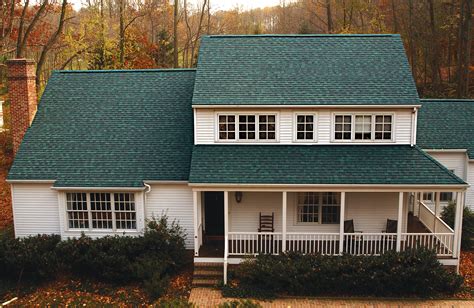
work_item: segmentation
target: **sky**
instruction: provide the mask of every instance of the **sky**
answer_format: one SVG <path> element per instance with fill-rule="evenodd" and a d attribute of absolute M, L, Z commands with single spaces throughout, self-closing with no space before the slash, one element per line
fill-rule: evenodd
<path fill-rule="evenodd" d="M 238 6 L 245 10 L 256 8 L 260 7 L 273 6 L 280 4 L 281 0 L 210 0 L 211 9 L 214 11 L 217 10 L 226 10 L 234 8 Z M 82 0 L 70 0 L 71 3 L 73 3 L 75 9 L 78 10 L 80 8 Z M 193 3 L 199 3 L 203 0 L 188 0 L 189 4 Z M 286 0 L 287 3 L 292 0 Z"/>

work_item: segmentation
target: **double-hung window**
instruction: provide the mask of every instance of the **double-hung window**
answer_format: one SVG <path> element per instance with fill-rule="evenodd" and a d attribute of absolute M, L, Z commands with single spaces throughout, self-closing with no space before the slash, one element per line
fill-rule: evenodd
<path fill-rule="evenodd" d="M 393 141 L 393 115 L 379 114 L 354 114 L 350 115 L 346 114 L 336 114 L 334 117 L 334 130 L 333 141 L 352 141 L 359 142 L 382 141 Z"/>
<path fill-rule="evenodd" d="M 338 224 L 340 219 L 340 201 L 339 194 L 334 192 L 305 192 L 303 193 L 298 193 L 297 202 L 297 223 L 309 223 L 332 224 Z"/>
<path fill-rule="evenodd" d="M 277 137 L 277 114 L 218 114 L 218 131 L 217 133 L 219 141 L 276 141 Z"/>
<path fill-rule="evenodd" d="M 296 117 L 296 141 L 314 141 L 315 139 L 315 116 L 312 114 L 297 114 Z"/>
<path fill-rule="evenodd" d="M 71 193 L 66 193 L 66 209 L 68 230 L 109 230 L 113 231 L 120 230 L 137 230 L 137 214 L 134 193 L 127 193 L 123 192 L 119 193 L 97 192 L 86 193 L 84 192 L 75 192 Z"/>

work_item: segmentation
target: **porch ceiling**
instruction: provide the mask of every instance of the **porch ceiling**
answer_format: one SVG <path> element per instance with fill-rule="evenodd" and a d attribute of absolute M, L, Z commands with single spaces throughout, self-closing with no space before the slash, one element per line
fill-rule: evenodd
<path fill-rule="evenodd" d="M 196 184 L 215 184 L 310 185 L 390 185 L 463 186 L 467 184 L 419 148 L 406 145 L 304 145 L 299 146 L 291 145 L 199 145 L 194 147 L 189 181 L 191 185 Z"/>

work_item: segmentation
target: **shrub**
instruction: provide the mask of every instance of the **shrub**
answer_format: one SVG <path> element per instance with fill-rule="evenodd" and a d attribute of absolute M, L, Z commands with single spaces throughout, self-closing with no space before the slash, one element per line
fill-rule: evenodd
<path fill-rule="evenodd" d="M 463 211 L 462 233 L 461 246 L 462 250 L 474 250 L 474 211 L 470 210 L 469 208 L 465 207 Z M 447 207 L 444 208 L 441 214 L 442 219 L 452 228 L 454 228 L 455 215 L 455 211 L 456 207 L 454 203 L 450 203 Z"/>
<path fill-rule="evenodd" d="M 452 294 L 461 287 L 462 279 L 459 275 L 446 270 L 437 260 L 434 252 L 427 250 L 420 249 L 415 251 L 395 252 L 389 252 L 379 257 L 371 256 L 353 256 L 347 255 L 339 256 L 303 255 L 295 253 L 289 253 L 277 256 L 267 255 L 258 256 L 253 260 L 245 261 L 236 271 L 236 277 L 239 282 L 237 289 L 241 291 L 250 290 L 254 293 L 272 295 L 281 294 L 315 296 L 324 295 L 393 296 L 435 296 L 441 294 Z"/>
<path fill-rule="evenodd" d="M 258 303 L 254 302 L 250 300 L 232 300 L 234 301 L 225 302 L 219 305 L 218 307 L 221 308 L 258 308 L 263 307 Z"/>
<path fill-rule="evenodd" d="M 16 239 L 9 234 L 5 233 L 0 234 L 0 277 L 16 281 L 27 280 L 32 280 L 36 281 L 54 277 L 57 272 L 60 268 L 61 264 L 60 260 L 56 252 L 56 247 L 60 241 L 60 237 L 56 235 L 40 235 L 26 238 Z"/>

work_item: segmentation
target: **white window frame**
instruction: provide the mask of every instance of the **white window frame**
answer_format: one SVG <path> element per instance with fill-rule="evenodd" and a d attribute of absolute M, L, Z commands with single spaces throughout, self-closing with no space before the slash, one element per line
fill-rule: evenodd
<path fill-rule="evenodd" d="M 298 143 L 316 143 L 318 140 L 317 132 L 318 132 L 317 128 L 318 122 L 319 124 L 318 114 L 314 112 L 295 112 L 293 118 L 293 142 Z M 313 139 L 298 139 L 297 136 L 298 131 L 297 128 L 298 122 L 297 120 L 298 116 L 313 116 Z"/>
<path fill-rule="evenodd" d="M 371 143 L 386 144 L 391 144 L 396 142 L 396 114 L 393 112 L 366 112 L 360 111 L 362 112 L 332 112 L 331 119 L 331 130 L 330 128 L 331 136 L 331 143 L 353 143 L 367 144 Z M 391 116 L 392 120 L 391 124 L 392 128 L 391 135 L 391 139 L 375 139 L 375 116 Z M 372 117 L 371 122 L 371 139 L 355 139 L 355 122 L 356 116 L 362 116 L 360 115 L 370 116 Z M 351 116 L 351 140 L 335 139 L 335 132 L 336 116 Z"/>
<path fill-rule="evenodd" d="M 138 206 L 139 202 L 138 196 L 135 192 L 131 191 L 68 191 L 64 193 L 64 200 L 63 207 L 64 219 L 64 230 L 67 232 L 75 232 L 110 233 L 134 233 L 139 232 L 140 226 L 140 215 Z M 90 195 L 95 193 L 102 193 L 109 194 L 110 198 L 112 215 L 112 228 L 93 228 L 92 220 L 92 216 L 91 201 Z M 87 204 L 88 222 L 89 228 L 69 228 L 69 222 L 67 206 L 67 193 L 78 194 L 85 193 L 86 195 Z M 134 200 L 135 212 L 135 229 L 120 229 L 116 228 L 115 194 L 129 194 L 133 195 Z"/>
<path fill-rule="evenodd" d="M 273 111 L 268 112 L 262 111 L 257 112 L 247 111 L 241 111 L 237 112 L 216 112 L 215 117 L 215 123 L 216 123 L 214 132 L 215 138 L 215 143 L 234 143 L 243 144 L 266 143 L 279 143 L 280 138 L 279 119 L 279 112 Z M 227 116 L 231 115 L 235 115 L 235 121 L 236 129 L 235 133 L 236 139 L 219 139 L 219 116 L 225 115 Z M 242 115 L 250 115 L 255 116 L 255 139 L 239 139 L 239 116 Z M 259 115 L 275 116 L 275 139 L 260 139 L 259 132 Z"/>
<path fill-rule="evenodd" d="M 324 223 L 322 222 L 323 218 L 323 209 L 322 211 L 323 206 L 330 206 L 339 207 L 339 211 L 340 210 L 341 202 L 341 194 L 337 192 L 332 192 L 329 191 L 325 192 L 297 192 L 295 193 L 294 204 L 295 204 L 294 209 L 294 225 L 337 225 L 341 222 L 333 223 Z M 299 221 L 299 216 L 298 209 L 300 205 L 298 200 L 299 198 L 299 194 L 304 194 L 306 193 L 313 193 L 318 194 L 319 201 L 318 208 L 318 221 L 316 222 L 303 222 Z M 338 205 L 334 205 L 324 204 L 323 201 L 323 194 L 325 193 L 335 193 L 338 199 Z"/>

